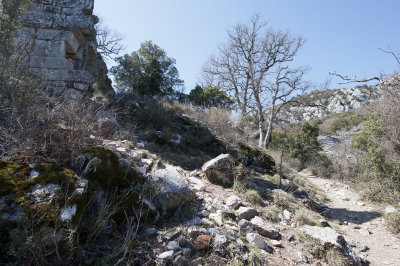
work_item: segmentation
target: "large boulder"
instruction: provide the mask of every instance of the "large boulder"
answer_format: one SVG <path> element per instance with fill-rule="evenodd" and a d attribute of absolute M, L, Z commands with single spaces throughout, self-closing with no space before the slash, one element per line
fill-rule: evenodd
<path fill-rule="evenodd" d="M 193 197 L 193 193 L 191 190 L 187 181 L 180 173 L 176 168 L 170 165 L 165 165 L 160 162 L 159 161 L 150 174 L 148 175 L 150 183 L 155 190 L 155 196 L 154 203 L 160 210 L 165 211 L 176 208 L 180 206 L 184 203 L 190 201 Z"/>
<path fill-rule="evenodd" d="M 235 159 L 231 155 L 227 154 L 223 154 L 205 163 L 202 168 L 203 176 L 207 178 L 211 183 L 213 183 L 225 186 L 229 186 L 233 185 L 234 181 L 235 173 Z"/>
<path fill-rule="evenodd" d="M 336 233 L 333 229 L 329 227 L 325 227 L 311 226 L 306 225 L 299 229 L 302 233 L 318 241 L 322 247 L 326 250 L 333 249 L 337 249 L 348 257 L 351 261 L 353 265 L 368 265 L 366 261 L 358 256 L 352 249 L 343 236 L 343 235 Z"/>

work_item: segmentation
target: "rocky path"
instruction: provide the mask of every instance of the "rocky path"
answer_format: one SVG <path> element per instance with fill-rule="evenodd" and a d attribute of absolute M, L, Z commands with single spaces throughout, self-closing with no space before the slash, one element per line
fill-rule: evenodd
<path fill-rule="evenodd" d="M 348 186 L 339 183 L 332 180 L 319 178 L 308 174 L 303 174 L 307 179 L 324 191 L 329 200 L 327 204 L 329 208 L 324 214 L 327 219 L 337 221 L 339 225 L 336 229 L 345 236 L 359 255 L 370 261 L 371 265 L 400 265 L 400 238 L 390 233 L 385 227 L 383 218 L 384 208 L 378 205 L 361 201 L 360 196 L 356 193 L 350 190 Z"/>

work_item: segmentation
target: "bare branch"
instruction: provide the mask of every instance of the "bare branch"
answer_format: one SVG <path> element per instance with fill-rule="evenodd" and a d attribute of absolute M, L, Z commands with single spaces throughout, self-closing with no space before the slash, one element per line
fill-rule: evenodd
<path fill-rule="evenodd" d="M 120 53 L 124 48 L 122 44 L 123 38 L 116 32 L 102 25 L 97 24 L 95 27 L 96 31 L 97 41 L 97 49 L 101 55 L 107 58 L 112 59 Z"/>
<path fill-rule="evenodd" d="M 385 53 L 391 54 L 395 59 L 396 60 L 399 65 L 400 63 L 400 59 L 398 55 L 397 55 L 392 51 L 388 51 L 381 48 L 377 48 L 380 50 Z"/>
<path fill-rule="evenodd" d="M 359 79 L 355 76 L 354 78 L 348 76 L 344 76 L 339 74 L 335 72 L 329 72 L 330 75 L 339 77 L 340 78 L 346 82 L 337 83 L 342 85 L 346 84 L 357 83 L 365 83 L 369 82 L 374 81 L 374 80 L 379 82 L 380 84 L 382 81 L 383 80 L 379 77 L 376 77 Z"/>

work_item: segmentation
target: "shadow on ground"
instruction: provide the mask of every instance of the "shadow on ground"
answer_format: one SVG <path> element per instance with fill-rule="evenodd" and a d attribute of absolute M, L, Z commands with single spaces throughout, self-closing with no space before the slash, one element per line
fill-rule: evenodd
<path fill-rule="evenodd" d="M 332 220 L 346 221 L 350 222 L 354 224 L 362 224 L 370 221 L 382 216 L 380 213 L 372 211 L 371 212 L 365 211 L 353 211 L 345 209 L 337 208 L 328 208 L 323 214 L 325 218 Z"/>

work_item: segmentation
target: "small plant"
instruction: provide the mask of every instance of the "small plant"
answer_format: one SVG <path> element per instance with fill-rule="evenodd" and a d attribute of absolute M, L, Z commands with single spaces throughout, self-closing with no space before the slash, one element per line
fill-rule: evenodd
<path fill-rule="evenodd" d="M 400 211 L 396 211 L 398 212 L 391 213 L 386 215 L 385 218 L 386 224 L 388 228 L 391 232 L 396 233 L 394 234 L 400 233 Z"/>
<path fill-rule="evenodd" d="M 264 213 L 265 218 L 270 221 L 274 223 L 276 223 L 280 222 L 280 220 L 279 216 L 280 210 L 275 206 L 269 206 Z"/>
<path fill-rule="evenodd" d="M 301 225 L 308 225 L 315 226 L 319 225 L 319 224 L 318 220 L 323 218 L 319 215 L 318 214 L 313 212 L 306 209 L 298 209 L 295 214 L 294 219 L 295 221 Z"/>
<path fill-rule="evenodd" d="M 256 266 L 261 266 L 265 265 L 263 260 L 261 250 L 255 246 L 251 246 L 250 258 L 249 265 Z"/>
<path fill-rule="evenodd" d="M 244 183 L 236 179 L 235 180 L 233 186 L 233 190 L 239 193 L 243 193 L 242 194 L 246 192 L 246 188 Z"/>
<path fill-rule="evenodd" d="M 262 204 L 263 202 L 262 198 L 261 197 L 258 192 L 258 191 L 250 189 L 246 191 L 245 194 L 246 199 L 250 201 L 251 203 L 256 204 Z"/>

